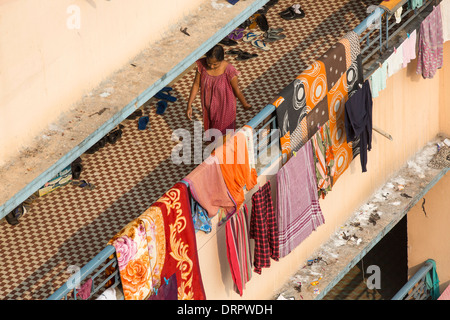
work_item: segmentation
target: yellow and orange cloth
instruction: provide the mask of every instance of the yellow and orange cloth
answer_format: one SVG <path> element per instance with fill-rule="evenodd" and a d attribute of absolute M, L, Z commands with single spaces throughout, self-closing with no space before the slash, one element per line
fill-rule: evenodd
<path fill-rule="evenodd" d="M 379 7 L 392 14 L 398 10 L 401 6 L 407 2 L 409 1 L 407 0 L 390 0 L 386 1 L 382 1 L 379 5 Z"/>
<path fill-rule="evenodd" d="M 294 81 L 281 91 L 279 97 L 274 101 L 279 127 L 281 131 L 280 141 L 284 164 L 288 161 L 294 151 L 298 151 L 325 123 L 329 123 L 332 145 L 332 149 L 335 159 L 335 168 L 332 180 L 334 184 L 348 166 L 352 160 L 358 153 L 358 149 L 355 143 L 347 143 L 345 129 L 345 116 L 344 107 L 350 92 L 357 89 L 362 82 L 362 71 L 359 42 L 359 38 L 352 30 L 300 74 Z"/>

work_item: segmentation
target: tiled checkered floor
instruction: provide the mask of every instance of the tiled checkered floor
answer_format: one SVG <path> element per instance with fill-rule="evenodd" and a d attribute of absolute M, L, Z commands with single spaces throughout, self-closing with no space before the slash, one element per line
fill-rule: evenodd
<path fill-rule="evenodd" d="M 0 226 L 0 299 L 45 299 L 68 278 L 67 269 L 69 265 L 83 266 L 104 248 L 109 239 L 125 225 L 144 211 L 168 189 L 191 171 L 196 165 L 175 165 L 171 159 L 171 152 L 176 143 L 171 140 L 172 131 L 183 128 L 193 131 L 193 123 L 185 118 L 185 109 L 194 73 L 191 71 L 171 85 L 178 100 L 174 103 L 170 103 L 164 115 L 156 115 L 153 100 L 142 110 L 150 116 L 149 130 L 137 130 L 137 120 L 124 120 L 123 137 L 114 145 L 108 145 L 94 154 L 82 156 L 84 170 L 80 176 L 97 186 L 93 191 L 69 185 L 33 202 L 30 212 L 20 220 L 20 224 L 13 227 L 2 220 Z M 281 0 L 266 13 L 270 28 L 284 28 L 287 38 L 270 44 L 270 51 L 263 51 L 247 43 L 240 42 L 238 48 L 260 55 L 255 59 L 244 61 L 236 61 L 230 56 L 226 58 L 241 72 L 239 83 L 248 101 L 253 107 L 251 111 L 245 111 L 238 103 L 237 125 L 242 126 L 254 116 L 305 68 L 347 32 L 353 29 L 365 18 L 367 5 L 380 3 L 374 0 L 304 0 L 300 2 L 307 16 L 302 20 L 284 21 L 277 14 L 295 2 Z M 195 115 L 201 120 L 199 111 Z M 196 103 L 199 107 L 199 98 Z"/>

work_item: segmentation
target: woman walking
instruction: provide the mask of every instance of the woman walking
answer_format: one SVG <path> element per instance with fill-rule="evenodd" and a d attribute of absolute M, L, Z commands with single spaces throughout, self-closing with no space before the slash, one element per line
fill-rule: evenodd
<path fill-rule="evenodd" d="M 186 113 L 188 118 L 192 121 L 192 104 L 200 88 L 204 128 L 206 132 L 206 136 L 209 137 L 207 129 L 216 129 L 225 135 L 227 129 L 236 129 L 236 97 L 246 110 L 252 108 L 247 102 L 238 85 L 238 72 L 233 65 L 224 60 L 224 50 L 221 45 L 217 45 L 207 52 L 206 57 L 196 61 L 197 67 L 195 78 L 191 90 Z"/>

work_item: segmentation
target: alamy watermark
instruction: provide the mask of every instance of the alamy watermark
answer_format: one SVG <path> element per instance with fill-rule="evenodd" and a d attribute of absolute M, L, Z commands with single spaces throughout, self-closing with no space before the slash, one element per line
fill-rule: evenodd
<path fill-rule="evenodd" d="M 372 290 L 373 289 L 381 289 L 381 271 L 379 266 L 375 265 L 371 265 L 367 268 L 366 272 L 371 274 L 367 279 L 366 284 L 368 289 Z"/>
<path fill-rule="evenodd" d="M 70 289 L 78 289 L 80 288 L 81 278 L 81 268 L 75 265 L 69 265 L 67 271 L 71 275 L 66 283 L 67 283 L 67 287 Z"/>
<path fill-rule="evenodd" d="M 69 16 L 66 21 L 66 25 L 68 29 L 72 30 L 81 28 L 81 10 L 79 6 L 75 5 L 71 5 L 67 7 L 66 12 Z"/>
<path fill-rule="evenodd" d="M 203 132 L 203 126 L 201 121 L 194 121 L 194 132 L 181 128 L 174 130 L 171 137 L 172 141 L 179 143 L 172 149 L 171 156 L 172 162 L 177 165 L 184 164 L 188 165 L 211 161 L 211 154 L 217 150 L 222 150 L 224 157 L 220 154 L 215 153 L 220 163 L 229 164 L 245 164 L 245 158 L 250 165 L 257 165 L 263 168 L 270 165 L 280 152 L 279 141 L 280 136 L 279 129 L 263 129 L 256 131 L 252 129 L 250 139 L 255 139 L 247 144 L 247 139 L 237 139 L 237 133 L 241 129 L 235 130 L 232 129 L 226 130 L 227 142 L 235 144 L 232 148 L 223 147 L 223 135 L 218 129 L 209 129 Z M 275 165 L 266 169 L 277 173 L 279 168 Z M 253 143 L 261 140 L 262 143 Z M 204 142 L 211 142 L 205 145 Z M 244 152 L 248 154 L 247 158 Z"/>

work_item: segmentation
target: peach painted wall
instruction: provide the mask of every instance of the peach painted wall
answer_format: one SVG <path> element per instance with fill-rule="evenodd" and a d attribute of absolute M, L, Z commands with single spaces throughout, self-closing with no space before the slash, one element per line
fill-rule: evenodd
<path fill-rule="evenodd" d="M 4 164 L 12 155 L 16 155 L 24 144 L 28 145 L 39 132 L 55 121 L 60 114 L 68 109 L 81 97 L 141 51 L 149 42 L 158 40 L 181 18 L 191 13 L 202 0 L 166 0 L 162 1 L 144 0 L 110 1 L 86 0 L 0 0 L 0 165 Z"/>
<path fill-rule="evenodd" d="M 422 201 L 419 201 L 411 210 L 408 214 L 408 256 L 409 276 L 413 276 L 427 259 L 434 259 L 436 263 L 436 267 L 440 282 L 440 289 L 441 293 L 450 283 L 450 249 L 448 245 L 450 242 L 450 234 L 448 227 L 450 224 L 450 196 L 450 175 L 448 172 L 425 196 L 425 209 L 427 214 L 426 218 L 422 208 Z M 444 44 L 444 65 L 440 73 L 440 131 L 450 137 L 450 40 Z"/>
<path fill-rule="evenodd" d="M 450 66 L 447 61 L 450 61 L 450 41 L 444 42 L 444 63 L 442 73 L 440 86 L 441 90 L 440 92 L 441 96 L 440 107 L 441 105 L 440 114 L 440 128 L 442 132 L 450 136 Z"/>
<path fill-rule="evenodd" d="M 441 293 L 450 283 L 450 250 L 449 246 L 450 240 L 450 234 L 448 227 L 450 224 L 450 195 L 450 174 L 448 173 L 424 196 L 426 216 L 422 209 L 422 201 L 419 201 L 410 211 L 407 218 L 408 228 L 408 269 L 409 276 L 414 275 L 427 259 L 433 259 L 436 263 L 436 269 L 440 282 L 439 288 Z"/>
<path fill-rule="evenodd" d="M 271 299 L 273 295 L 291 276 L 296 270 L 304 265 L 306 261 L 322 243 L 326 242 L 333 233 L 379 188 L 417 152 L 439 133 L 440 97 L 440 85 L 442 70 L 432 79 L 423 80 L 421 76 L 415 74 L 416 60 L 387 80 L 387 87 L 378 97 L 373 99 L 373 124 L 393 136 L 392 142 L 374 131 L 372 150 L 368 155 L 367 173 L 361 173 L 360 157 L 356 158 L 336 183 L 332 191 L 320 203 L 326 222 L 286 257 L 277 262 L 273 261 L 271 267 L 263 270 L 261 276 L 254 273 L 244 292 L 243 299 Z M 199 259 L 206 292 L 208 299 L 241 299 L 234 291 L 226 255 L 225 236 L 225 228 L 214 229 L 209 236 L 198 231 Z M 276 176 L 259 177 L 261 186 L 270 178 L 274 198 L 276 194 Z M 252 190 L 247 196 L 247 205 L 251 212 L 251 194 L 256 190 Z M 253 253 L 253 240 L 251 240 L 252 251 Z M 450 63 L 447 57 L 446 64 Z M 213 219 L 213 224 L 218 223 Z"/>

